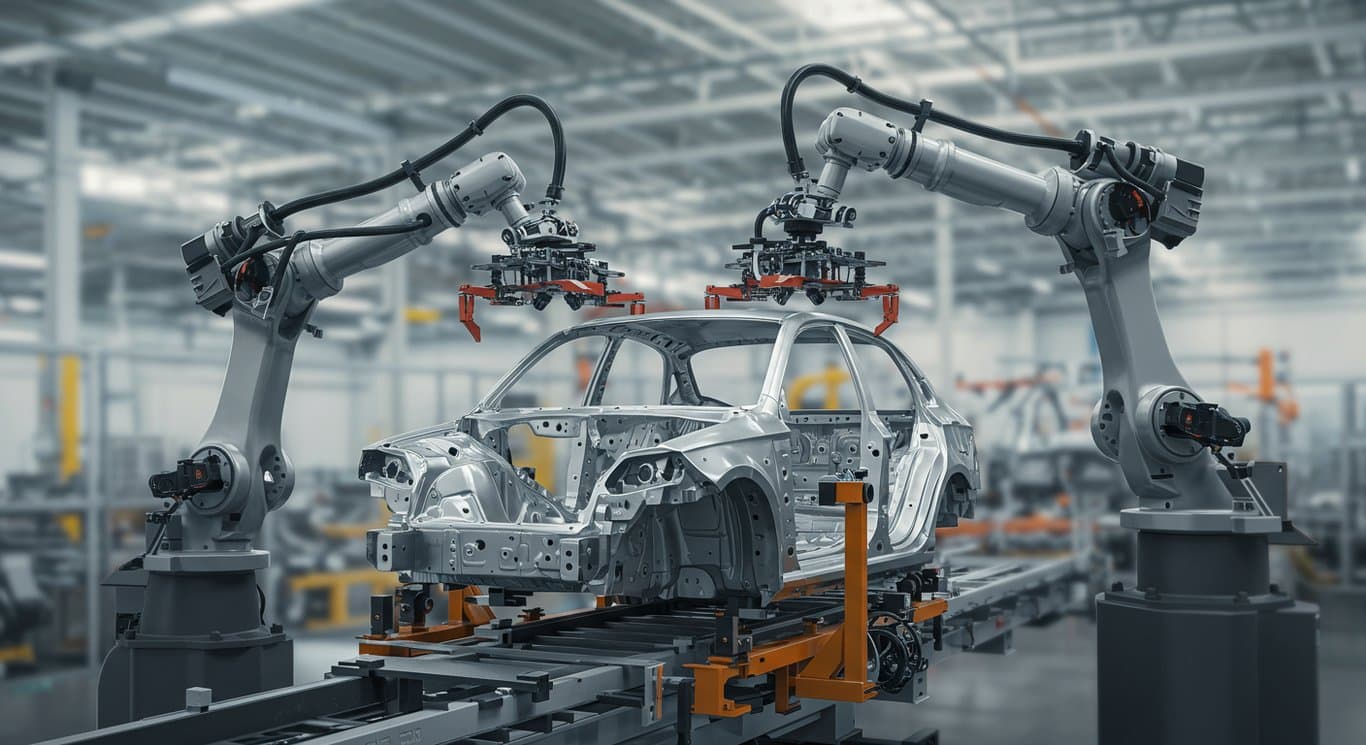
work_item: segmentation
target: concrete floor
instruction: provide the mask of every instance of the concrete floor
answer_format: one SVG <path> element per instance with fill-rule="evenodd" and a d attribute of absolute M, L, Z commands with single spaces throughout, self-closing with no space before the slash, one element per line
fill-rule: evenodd
<path fill-rule="evenodd" d="M 942 743 L 980 745 L 1058 743 L 1090 743 L 1095 741 L 1095 628 L 1084 619 L 1068 618 L 1046 628 L 1027 628 L 1016 633 L 1016 652 L 1010 657 L 965 654 L 949 657 L 930 671 L 930 701 L 917 706 L 871 701 L 860 710 L 859 723 L 869 737 L 899 739 L 923 728 L 939 728 Z M 78 732 L 93 727 L 94 676 L 75 672 L 0 682 L 0 745 L 16 745 Z M 1354 745 L 1363 741 L 1366 717 L 1366 635 L 1323 632 L 1320 647 L 1320 690 L 1323 745 Z M 297 679 L 316 680 L 334 661 L 354 652 L 354 641 L 347 638 L 304 638 L 296 640 Z"/>

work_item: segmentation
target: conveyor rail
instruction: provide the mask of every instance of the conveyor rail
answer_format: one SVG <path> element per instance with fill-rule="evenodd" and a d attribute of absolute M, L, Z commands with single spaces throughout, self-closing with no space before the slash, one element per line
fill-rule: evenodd
<path fill-rule="evenodd" d="M 813 740 L 852 729 L 852 704 L 806 699 L 799 710 L 779 714 L 771 687 L 756 679 L 730 683 L 726 693 L 752 707 L 752 713 L 730 719 L 678 713 L 679 698 L 690 702 L 692 683 L 684 665 L 707 661 L 723 608 L 671 600 L 634 606 L 619 605 L 544 618 L 536 621 L 481 627 L 474 637 L 453 642 L 370 642 L 405 647 L 427 653 L 412 657 L 364 655 L 335 664 L 328 679 L 214 703 L 203 711 L 175 713 L 53 741 L 52 745 L 125 745 L 171 741 L 180 745 L 372 745 L 376 743 L 519 743 L 678 742 L 682 732 L 698 743 L 738 743 L 764 735 L 809 731 Z M 948 610 L 936 619 L 931 663 L 955 651 L 1002 651 L 1012 628 L 1060 609 L 1079 574 L 1074 560 L 981 559 L 957 556 L 948 578 Z M 824 616 L 841 621 L 839 595 L 783 601 L 772 621 L 777 634 L 791 633 L 789 621 Z M 923 673 L 918 682 L 891 700 L 923 701 L 926 691 Z"/>

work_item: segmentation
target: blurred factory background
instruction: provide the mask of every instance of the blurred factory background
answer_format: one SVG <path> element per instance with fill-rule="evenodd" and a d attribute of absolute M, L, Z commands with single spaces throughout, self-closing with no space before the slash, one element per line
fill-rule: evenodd
<path fill-rule="evenodd" d="M 503 95 L 535 91 L 563 116 L 570 149 L 564 210 L 653 309 L 701 307 L 706 284 L 732 282 L 733 244 L 746 240 L 756 211 L 789 185 L 778 130 L 778 90 L 798 64 L 833 62 L 890 92 L 1009 128 L 1069 136 L 1082 127 L 1154 145 L 1205 165 L 1209 175 L 1199 236 L 1154 258 L 1156 291 L 1173 352 L 1197 388 L 1255 423 L 1244 455 L 1291 463 L 1293 516 L 1319 545 L 1277 553 L 1280 581 L 1322 604 L 1325 737 L 1361 730 L 1366 610 L 1366 213 L 1366 6 L 1354 0 L 851 0 L 498 2 L 319 0 L 4 0 L 0 9 L 0 705 L 16 743 L 87 727 L 88 683 L 112 637 L 112 611 L 97 582 L 141 547 L 148 476 L 193 451 L 215 407 L 232 325 L 195 307 L 177 247 L 221 220 L 296 196 L 367 178 L 446 139 Z M 842 245 L 890 260 L 877 278 L 902 287 L 902 321 L 887 333 L 926 369 L 942 395 L 974 419 L 984 460 L 984 508 L 940 540 L 1011 553 L 1100 549 L 1096 581 L 1124 572 L 1132 550 L 1113 513 L 1129 499 L 1110 466 L 1095 455 L 1086 429 L 1100 374 L 1082 296 L 1053 243 L 1022 230 L 1016 217 L 854 177 L 843 198 L 861 214 Z M 456 417 L 543 336 L 580 318 L 565 308 L 480 308 L 486 338 L 477 346 L 457 320 L 457 289 L 502 243 L 492 221 L 441 234 L 431 247 L 350 282 L 314 316 L 325 336 L 302 341 L 283 432 L 299 474 L 294 498 L 267 525 L 275 561 L 264 589 L 277 616 L 326 661 L 363 625 L 367 596 L 393 588 L 393 577 L 369 569 L 360 537 L 388 513 L 355 476 L 359 448 L 382 436 Z M 1017 639 L 1017 661 L 967 659 L 944 666 L 935 699 L 914 711 L 961 742 L 991 742 L 1003 713 L 1017 718 L 1020 741 L 1092 740 L 1092 628 L 1083 614 Z M 474 146 L 512 153 L 535 185 L 549 176 L 550 146 L 541 122 L 517 114 Z M 798 139 L 806 149 L 821 118 L 850 99 L 838 85 L 810 83 L 797 109 Z M 392 203 L 397 190 L 300 216 L 299 227 L 353 223 Z M 961 137 L 959 143 L 1036 170 L 1055 163 L 1049 157 Z M 49 721 L 25 703 L 55 691 L 70 699 L 71 721 Z M 827 303 L 820 309 L 876 323 L 876 304 Z M 838 398 L 840 381 L 815 373 L 806 396 Z"/>

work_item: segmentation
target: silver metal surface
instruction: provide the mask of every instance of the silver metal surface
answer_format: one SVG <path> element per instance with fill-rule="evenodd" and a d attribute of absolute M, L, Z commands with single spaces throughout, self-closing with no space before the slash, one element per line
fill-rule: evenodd
<path fill-rule="evenodd" d="M 765 603 L 793 584 L 835 580 L 843 570 L 842 513 L 816 504 L 816 483 L 824 476 L 864 467 L 875 487 L 868 539 L 872 574 L 891 574 L 926 561 L 942 511 L 969 515 L 978 477 L 971 427 L 938 398 L 920 372 L 898 349 L 853 322 L 813 313 L 693 311 L 609 319 L 582 324 L 553 336 L 514 368 L 474 410 L 460 420 L 385 439 L 365 451 L 360 470 L 395 513 L 385 528 L 369 535 L 371 563 L 383 570 L 408 572 L 415 581 L 487 585 L 518 590 L 590 591 L 607 596 L 709 598 L 725 592 L 753 595 Z M 844 351 L 861 402 L 872 401 L 853 346 L 868 345 L 889 354 L 905 378 L 906 409 L 787 410 L 783 384 L 790 357 L 801 353 L 799 338 L 823 340 Z M 604 350 L 581 405 L 564 408 L 503 408 L 501 398 L 558 345 L 585 338 L 602 339 Z M 689 359 L 705 349 L 772 343 L 758 400 L 735 405 L 710 398 L 697 385 Z M 629 338 L 661 354 L 673 400 L 604 406 L 600 399 L 620 343 Z M 572 441 L 564 488 L 553 495 L 508 464 L 507 431 L 523 424 L 538 436 Z"/>

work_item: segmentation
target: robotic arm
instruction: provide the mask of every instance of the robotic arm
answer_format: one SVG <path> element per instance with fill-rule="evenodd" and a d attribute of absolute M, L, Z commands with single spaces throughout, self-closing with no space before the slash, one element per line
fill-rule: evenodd
<path fill-rule="evenodd" d="M 500 211 L 512 232 L 525 232 L 543 218 L 530 216 L 520 197 L 527 181 L 510 156 L 491 152 L 357 227 L 333 231 L 299 232 L 260 244 L 252 244 L 265 215 L 223 223 L 181 246 L 198 304 L 221 315 L 231 312 L 234 329 L 232 349 L 216 413 L 196 452 L 175 471 L 151 477 L 153 495 L 177 500 L 183 508 L 178 535 L 167 536 L 169 548 L 190 551 L 247 551 L 258 533 L 266 513 L 281 506 L 290 495 L 296 474 L 280 443 L 282 411 L 297 342 L 304 331 L 321 334 L 307 322 L 319 302 L 341 291 L 346 277 L 387 263 L 429 243 L 437 233 L 463 225 L 470 217 Z"/>
<path fill-rule="evenodd" d="M 1149 259 L 1153 239 L 1171 249 L 1194 232 L 1200 214 L 1204 168 L 1153 148 L 1130 142 L 1122 145 L 1084 130 L 1077 136 L 1070 170 L 1056 167 L 1034 174 L 923 135 L 917 127 L 908 129 L 855 109 L 841 108 L 830 114 L 819 130 L 817 148 L 825 161 L 819 177 L 806 189 L 799 158 L 794 173 L 800 188 L 783 199 L 805 203 L 801 209 L 819 219 L 847 210 L 837 203 L 850 170 L 882 171 L 968 203 L 1002 208 L 1021 214 L 1029 230 L 1056 239 L 1066 259 L 1061 269 L 1076 274 L 1085 293 L 1104 371 L 1104 394 L 1093 412 L 1092 434 L 1101 451 L 1120 464 L 1127 482 L 1140 499 L 1140 509 L 1126 511 L 1123 521 L 1133 527 L 1271 533 L 1282 531 L 1283 504 L 1270 505 L 1261 495 L 1247 465 L 1231 463 L 1220 450 L 1240 446 L 1251 424 L 1198 396 L 1179 372 L 1167 345 L 1153 295 Z"/>

